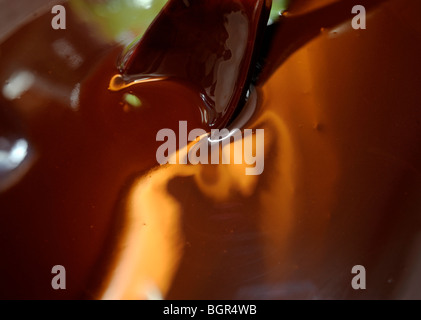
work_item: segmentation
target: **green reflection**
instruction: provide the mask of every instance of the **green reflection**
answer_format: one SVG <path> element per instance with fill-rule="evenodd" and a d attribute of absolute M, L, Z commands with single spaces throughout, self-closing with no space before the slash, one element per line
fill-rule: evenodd
<path fill-rule="evenodd" d="M 111 39 L 127 43 L 140 38 L 167 1 L 168 0 L 71 0 L 70 5 L 80 17 L 92 23 L 96 23 L 105 36 Z M 273 0 L 271 15 L 271 19 L 275 20 L 281 11 L 286 10 L 290 0 Z"/>
<path fill-rule="evenodd" d="M 96 23 L 105 36 L 117 41 L 130 42 L 135 38 L 143 34 L 167 1 L 168 0 L 79 0 L 70 0 L 70 7 L 82 18 L 90 22 Z"/>
<path fill-rule="evenodd" d="M 270 19 L 275 20 L 278 18 L 280 12 L 284 11 L 287 9 L 290 2 L 290 0 L 273 0 L 272 3 L 272 7 L 270 17 Z"/>
<path fill-rule="evenodd" d="M 142 106 L 142 103 L 140 99 L 136 96 L 135 95 L 126 93 L 124 96 L 124 101 L 130 105 L 131 106 L 137 108 Z"/>

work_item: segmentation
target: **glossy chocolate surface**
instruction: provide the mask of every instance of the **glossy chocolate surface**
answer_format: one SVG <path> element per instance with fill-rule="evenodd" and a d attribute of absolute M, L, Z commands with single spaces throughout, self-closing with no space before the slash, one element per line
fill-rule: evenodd
<path fill-rule="evenodd" d="M 129 50 L 122 59 L 120 68 L 123 75 L 128 78 L 143 79 L 170 78 L 185 81 L 199 93 L 203 100 L 204 109 L 208 114 L 206 121 L 209 127 L 225 127 L 239 104 L 244 103 L 256 57 L 259 53 L 263 36 L 270 11 L 271 1 L 265 0 L 217 0 L 187 1 L 171 0 L 165 6 L 161 12 L 143 36 L 139 43 Z"/>
<path fill-rule="evenodd" d="M 327 1 L 315 8 L 315 1 L 301 1 L 302 5 L 293 4 L 271 37 L 273 41 L 258 83 L 258 108 L 243 128 L 265 129 L 265 172 L 260 176 L 245 176 L 241 165 L 159 166 L 156 162 L 156 132 L 163 128 L 178 130 L 178 120 L 187 120 L 189 128 L 210 128 L 203 117 L 203 101 L 196 87 L 187 81 L 167 78 L 154 82 L 139 83 L 116 91 L 109 90 L 110 81 L 119 72 L 117 62 L 123 49 L 104 40 L 68 9 L 68 30 L 52 31 L 50 14 L 39 16 L 17 31 L 0 45 L 0 148 L 8 151 L 7 164 L 0 168 L 0 254 L 1 298 L 148 298 L 156 288 L 168 299 L 264 299 L 305 298 L 312 299 L 421 298 L 421 92 L 421 23 L 418 17 L 421 5 L 417 0 L 387 0 L 368 8 L 367 30 L 353 30 L 351 24 L 353 3 L 349 0 L 349 17 L 333 23 L 332 16 L 344 14 L 343 7 L 331 5 L 332 11 L 322 10 L 333 1 Z M 51 268 L 58 264 L 66 266 L 68 290 L 56 291 L 51 288 Z M 367 290 L 354 291 L 351 286 L 353 265 L 364 265 L 367 271 Z M 318 11 L 316 27 L 325 15 L 327 23 L 316 34 L 296 27 L 296 22 Z M 288 52 L 282 44 L 283 35 L 293 35 L 305 40 Z M 127 95 L 136 96 L 142 102 L 140 107 L 128 103 Z M 20 82 L 21 93 L 11 88 Z"/>

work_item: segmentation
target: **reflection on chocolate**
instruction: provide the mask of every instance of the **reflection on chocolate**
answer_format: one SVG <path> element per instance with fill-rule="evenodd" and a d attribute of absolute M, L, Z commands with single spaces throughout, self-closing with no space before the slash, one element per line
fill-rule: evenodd
<path fill-rule="evenodd" d="M 10 188 L 20 180 L 30 167 L 33 161 L 34 153 L 24 134 L 23 128 L 20 128 L 19 121 L 13 116 L 13 109 L 7 112 L 3 109 L 0 109 L 0 192 Z"/>
<path fill-rule="evenodd" d="M 177 129 L 179 120 L 187 120 L 189 128 L 209 128 L 203 120 L 203 101 L 195 86 L 186 81 L 169 78 L 135 84 L 118 91 L 108 90 L 110 81 L 118 72 L 116 64 L 122 49 L 103 40 L 90 25 L 82 24 L 69 7 L 67 31 L 55 31 L 50 28 L 51 15 L 47 14 L 30 22 L 0 45 L 0 166 L 10 160 L 10 152 L 19 141 L 26 141 L 30 164 L 14 183 L 0 190 L 0 253 L 2 257 L 0 298 L 155 298 L 161 296 L 171 299 L 232 298 L 260 299 L 301 298 L 421 298 L 421 201 L 421 65 L 419 61 L 421 50 L 421 3 L 417 0 L 385 0 L 368 10 L 367 30 L 352 30 L 351 0 L 340 1 L 349 4 L 349 17 L 332 22 L 332 16 L 340 17 L 343 7 L 314 7 L 315 1 L 303 1 L 309 7 L 294 5 L 270 38 L 275 41 L 268 53 L 258 90 L 258 108 L 243 128 L 265 129 L 265 172 L 260 176 L 245 176 L 243 165 L 157 166 L 155 134 L 161 128 Z M 327 25 L 289 50 L 279 45 L 283 35 L 303 36 L 303 29 L 296 29 L 296 20 L 318 12 L 316 27 L 326 14 Z M 354 291 L 351 286 L 351 268 L 361 264 L 367 269 L 367 290 Z M 51 287 L 52 267 L 59 264 L 67 269 L 67 291 L 54 291 Z M 1 182 L 6 181 L 0 170 Z"/>
<path fill-rule="evenodd" d="M 270 11 L 271 1 L 267 0 L 214 0 L 190 1 L 170 0 L 149 28 L 138 44 L 129 50 L 122 58 L 121 69 L 123 76 L 128 77 L 135 75 L 137 79 L 163 77 L 169 77 L 185 81 L 195 88 L 203 99 L 204 111 L 208 113 L 206 124 L 210 127 L 224 127 L 230 119 L 238 105 L 244 101 L 250 81 L 252 67 L 259 52 L 261 42 Z"/>

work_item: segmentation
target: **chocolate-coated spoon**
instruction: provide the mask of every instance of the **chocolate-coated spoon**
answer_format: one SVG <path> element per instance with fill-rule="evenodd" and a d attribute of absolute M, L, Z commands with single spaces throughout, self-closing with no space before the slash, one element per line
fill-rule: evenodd
<path fill-rule="evenodd" d="M 222 127 L 226 125 L 237 108 L 245 98 L 249 86 L 252 73 L 266 26 L 271 6 L 271 0 L 170 0 L 157 17 L 139 42 L 125 54 L 120 65 L 120 70 L 126 81 L 170 77 L 176 78 L 183 82 L 196 86 L 211 115 L 208 122 L 208 127 Z"/>

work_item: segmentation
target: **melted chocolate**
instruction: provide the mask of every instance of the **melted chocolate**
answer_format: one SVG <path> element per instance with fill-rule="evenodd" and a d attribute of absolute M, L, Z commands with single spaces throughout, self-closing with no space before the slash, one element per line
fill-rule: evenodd
<path fill-rule="evenodd" d="M 254 1 L 248 0 L 219 0 L 189 1 L 171 0 L 166 5 L 137 45 L 130 49 L 123 58 L 121 64 L 121 71 L 128 82 L 134 75 L 137 80 L 161 78 L 168 77 L 186 81 L 200 93 L 209 116 L 206 120 L 209 127 L 224 127 L 234 113 L 239 104 L 244 102 L 250 82 L 251 71 L 255 63 L 265 29 L 270 10 L 271 1 L 263 0 Z"/>
<path fill-rule="evenodd" d="M 0 98 L 0 146 L 20 171 L 0 169 L 0 210 L 1 298 L 146 298 L 155 285 L 166 298 L 244 298 L 248 299 L 311 298 L 420 298 L 420 262 L 419 257 L 421 222 L 419 197 L 421 190 L 421 85 L 419 57 L 421 50 L 420 2 L 416 0 L 389 0 L 369 10 L 367 30 L 353 30 L 350 25 L 352 1 L 313 10 L 314 1 L 302 1 L 303 6 L 294 5 L 267 39 L 272 38 L 260 80 L 259 108 L 244 127 L 265 130 L 265 172 L 259 177 L 247 177 L 235 165 L 177 166 L 157 168 L 155 153 L 158 146 L 154 135 L 162 128 L 178 129 L 178 120 L 187 120 L 189 128 L 210 128 L 203 115 L 204 105 L 200 89 L 185 78 L 168 78 L 126 86 L 117 91 L 108 90 L 110 81 L 118 72 L 116 64 L 122 49 L 105 41 L 68 9 L 68 31 L 52 31 L 50 14 L 36 18 L 0 45 L 0 82 L 3 86 Z M 51 268 L 59 263 L 67 269 L 67 291 L 54 291 L 51 287 Z M 367 268 L 367 291 L 356 291 L 351 288 L 352 266 L 359 264 Z M 20 163 L 9 154 L 15 145 L 28 151 Z M 247 66 L 238 77 L 245 84 L 249 79 Z M 137 65 L 128 63 L 126 74 L 145 71 L 128 67 Z M 20 95 L 9 87 L 20 81 Z"/>

